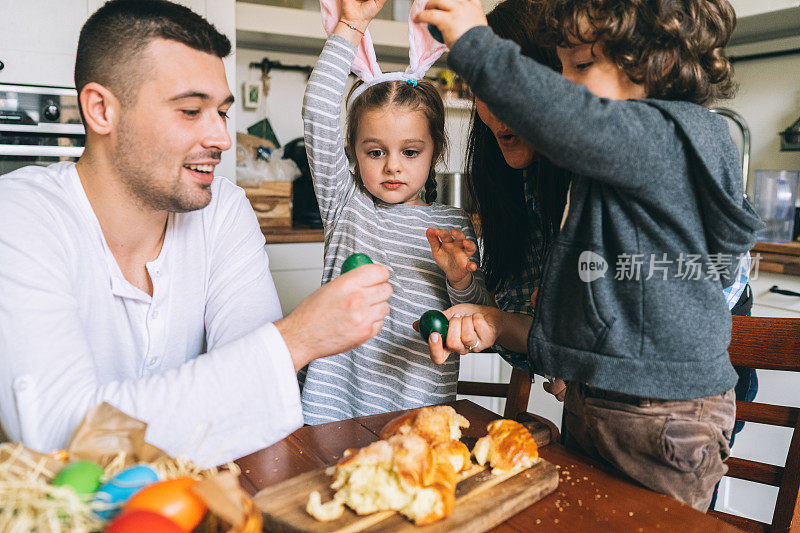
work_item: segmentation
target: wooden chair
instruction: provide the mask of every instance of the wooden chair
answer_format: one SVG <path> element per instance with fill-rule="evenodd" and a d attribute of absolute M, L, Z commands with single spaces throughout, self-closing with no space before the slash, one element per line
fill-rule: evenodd
<path fill-rule="evenodd" d="M 508 384 L 465 381 L 459 381 L 457 387 L 458 394 L 486 397 L 492 397 L 507 398 L 504 410 L 503 417 L 521 422 L 547 426 L 550 432 L 550 442 L 558 441 L 560 437 L 559 429 L 550 421 L 543 417 L 527 412 L 532 382 L 529 373 L 514 367 Z"/>
<path fill-rule="evenodd" d="M 747 531 L 800 532 L 800 509 L 797 504 L 800 490 L 800 409 L 752 402 L 737 401 L 737 420 L 794 428 L 786 462 L 784 467 L 732 457 L 727 460 L 728 476 L 779 487 L 779 491 L 772 524 L 767 524 L 757 521 L 712 510 L 708 513 Z M 733 318 L 732 339 L 729 349 L 731 361 L 734 365 L 752 368 L 800 372 L 800 319 L 755 317 L 735 317 Z"/>

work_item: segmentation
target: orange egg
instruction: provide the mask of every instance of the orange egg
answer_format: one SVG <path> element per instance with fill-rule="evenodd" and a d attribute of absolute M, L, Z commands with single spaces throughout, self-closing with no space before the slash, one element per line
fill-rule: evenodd
<path fill-rule="evenodd" d="M 150 485 L 133 495 L 124 507 L 124 511 L 141 510 L 152 511 L 170 519 L 185 530 L 192 530 L 203 518 L 207 510 L 205 503 L 189 489 L 197 481 L 188 477 L 182 477 L 163 481 Z"/>
<path fill-rule="evenodd" d="M 105 533 L 188 533 L 171 520 L 161 515 L 149 511 L 135 510 L 123 514 L 118 517 L 105 529 Z"/>

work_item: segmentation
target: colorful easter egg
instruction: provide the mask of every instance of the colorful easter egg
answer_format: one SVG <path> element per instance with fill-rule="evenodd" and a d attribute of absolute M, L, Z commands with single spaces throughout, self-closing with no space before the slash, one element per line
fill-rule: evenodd
<path fill-rule="evenodd" d="M 437 310 L 429 310 L 422 315 L 419 322 L 419 328 L 422 338 L 427 342 L 431 333 L 436 332 L 440 334 L 443 342 L 445 341 L 449 326 L 449 321 L 443 313 Z"/>
<path fill-rule="evenodd" d="M 100 485 L 100 480 L 104 473 L 103 468 L 91 461 L 77 461 L 66 466 L 56 474 L 51 484 L 55 486 L 65 486 L 69 487 L 82 497 L 87 498 L 97 490 Z"/>
<path fill-rule="evenodd" d="M 341 273 L 343 274 L 353 269 L 366 264 L 371 264 L 373 263 L 370 257 L 365 254 L 361 253 L 354 253 L 347 258 L 343 263 L 341 269 Z"/>
<path fill-rule="evenodd" d="M 158 475 L 152 467 L 143 464 L 132 466 L 118 473 L 100 487 L 95 495 L 94 504 L 98 516 L 107 520 L 115 516 L 126 502 L 137 492 L 147 486 L 159 481 Z"/>
<path fill-rule="evenodd" d="M 191 530 L 201 521 L 207 510 L 205 503 L 189 489 L 197 482 L 194 478 L 183 477 L 163 481 L 147 486 L 133 495 L 124 507 L 124 511 L 143 510 L 154 512 L 166 517 L 185 530 Z"/>
<path fill-rule="evenodd" d="M 154 512 L 141 510 L 136 510 L 123 513 L 118 517 L 105 529 L 105 533 L 188 533 L 183 529 L 170 519 Z"/>

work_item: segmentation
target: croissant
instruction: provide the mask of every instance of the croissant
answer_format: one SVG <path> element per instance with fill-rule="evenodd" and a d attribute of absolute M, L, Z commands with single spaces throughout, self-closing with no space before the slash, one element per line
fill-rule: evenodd
<path fill-rule="evenodd" d="M 392 436 L 412 433 L 418 435 L 424 439 L 431 445 L 452 440 L 457 440 L 461 438 L 461 428 L 469 428 L 469 422 L 466 418 L 458 414 L 452 406 L 431 406 L 413 410 L 391 420 L 382 429 L 380 435 L 383 440 Z"/>
<path fill-rule="evenodd" d="M 322 504 L 318 493 L 312 493 L 306 509 L 314 517 L 321 520 L 330 520 L 340 517 L 344 504 L 360 515 L 389 510 L 398 511 L 418 525 L 428 524 L 449 515 L 453 509 L 455 500 L 456 473 L 452 462 L 454 457 L 464 457 L 461 451 L 454 452 L 447 446 L 433 448 L 420 436 L 411 434 L 394 436 L 386 440 L 377 441 L 346 456 L 335 466 L 334 479 L 331 487 L 337 491 L 332 501 Z"/>
<path fill-rule="evenodd" d="M 464 443 L 458 440 L 448 440 L 450 441 L 441 442 L 434 445 L 433 449 L 436 454 L 444 459 L 448 459 L 457 474 L 470 468 L 472 464 L 470 451 Z"/>
<path fill-rule="evenodd" d="M 515 421 L 506 419 L 500 419 L 489 423 L 487 427 L 488 434 L 477 441 L 472 452 L 478 464 L 484 465 L 488 462 L 494 470 L 503 472 L 528 468 L 538 461 L 538 448 L 535 441 L 527 429 L 521 424 Z"/>

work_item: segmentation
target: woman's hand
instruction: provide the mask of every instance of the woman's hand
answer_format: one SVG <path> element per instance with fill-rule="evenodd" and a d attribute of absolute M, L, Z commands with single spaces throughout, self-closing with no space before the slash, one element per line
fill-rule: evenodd
<path fill-rule="evenodd" d="M 475 26 L 488 25 L 480 0 L 429 0 L 424 10 L 417 15 L 414 21 L 418 23 L 431 23 L 440 30 L 448 48 L 452 48 L 456 41 L 467 31 Z"/>
<path fill-rule="evenodd" d="M 439 267 L 445 272 L 449 283 L 455 290 L 465 290 L 472 281 L 472 273 L 477 269 L 477 265 L 470 260 L 477 249 L 476 243 L 468 240 L 462 231 L 430 228 L 426 232 L 426 236 L 429 242 L 434 259 Z"/>
<path fill-rule="evenodd" d="M 438 333 L 432 333 L 428 340 L 432 361 L 436 364 L 443 364 L 451 353 L 456 352 L 462 355 L 485 349 L 493 345 L 497 339 L 501 324 L 500 315 L 505 314 L 495 307 L 481 306 L 470 304 L 460 304 L 443 311 L 449 322 L 447 336 L 443 343 Z M 413 325 L 418 330 L 418 322 Z"/>
<path fill-rule="evenodd" d="M 341 19 L 335 28 L 334 33 L 344 37 L 358 45 L 369 24 L 377 15 L 387 0 L 341 0 Z M 341 21 L 351 24 L 358 30 L 354 30 Z"/>

